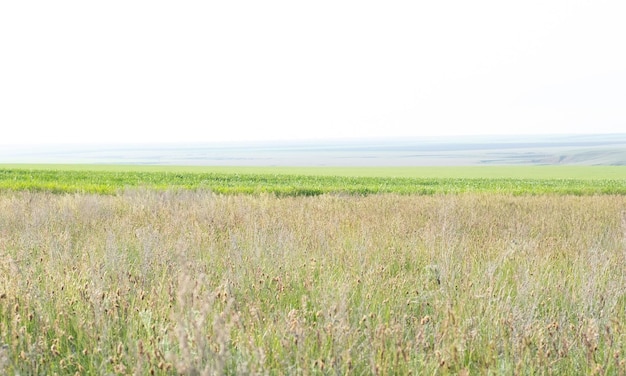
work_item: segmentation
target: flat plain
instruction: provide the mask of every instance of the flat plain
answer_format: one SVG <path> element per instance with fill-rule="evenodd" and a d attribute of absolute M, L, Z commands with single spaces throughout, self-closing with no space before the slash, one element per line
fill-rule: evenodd
<path fill-rule="evenodd" d="M 626 374 L 626 194 L 623 167 L 539 167 L 431 168 L 290 170 L 184 168 L 156 166 L 21 166 L 2 166 L 0 176 L 0 372 L 12 374 L 186 374 Z"/>
<path fill-rule="evenodd" d="M 0 163 L 114 164 L 136 165 L 237 166 L 269 167 L 274 166 L 307 167 L 327 167 L 358 166 L 362 167 L 461 166 L 538 165 L 609 166 L 626 166 L 626 134 L 595 135 L 591 134 L 565 135 L 460 136 L 456 137 L 349 139 L 294 141 L 278 141 L 202 143 L 55 145 L 25 146 L 0 144 Z"/>
<path fill-rule="evenodd" d="M 0 165 L 0 190 L 23 190 L 68 193 L 78 192 L 87 193 L 114 194 L 126 189 L 145 188 L 162 190 L 177 189 L 208 190 L 219 194 L 254 193 L 268 193 L 286 196 L 331 194 L 368 194 L 389 193 L 412 194 L 435 194 L 493 192 L 517 194 L 542 194 L 546 193 L 587 195 L 592 194 L 626 194 L 626 166 L 499 166 L 366 168 L 358 167 L 236 167 L 81 165 Z"/>

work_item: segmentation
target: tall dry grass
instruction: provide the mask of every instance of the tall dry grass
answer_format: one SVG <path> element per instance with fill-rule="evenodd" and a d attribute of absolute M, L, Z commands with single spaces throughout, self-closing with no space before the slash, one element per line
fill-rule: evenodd
<path fill-rule="evenodd" d="M 399 196 L 280 198 L 269 196 L 220 196 L 199 192 L 160 192 L 136 190 L 117 196 L 4 193 L 0 195 L 0 372 L 11 374 L 384 374 L 483 373 L 506 374 L 546 373 L 626 374 L 626 197 L 617 196 L 585 197 L 557 196 L 514 197 L 505 195 Z"/>

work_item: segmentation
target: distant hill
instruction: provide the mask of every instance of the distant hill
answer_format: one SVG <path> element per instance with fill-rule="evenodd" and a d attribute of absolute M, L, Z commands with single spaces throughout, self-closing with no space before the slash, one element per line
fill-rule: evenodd
<path fill-rule="evenodd" d="M 358 139 L 232 143 L 196 144 L 172 144 L 60 145 L 32 147 L 4 145 L 0 147 L 0 163 L 65 163 L 120 164 L 246 166 L 404 166 L 483 165 L 626 165 L 626 134 L 600 135 L 480 136 L 468 136 L 392 139 Z"/>

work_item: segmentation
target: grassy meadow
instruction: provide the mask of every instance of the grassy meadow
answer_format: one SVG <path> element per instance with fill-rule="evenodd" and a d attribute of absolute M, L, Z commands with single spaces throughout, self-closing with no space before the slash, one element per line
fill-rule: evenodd
<path fill-rule="evenodd" d="M 362 195 L 388 193 L 409 194 L 454 194 L 463 193 L 562 194 L 586 195 L 603 194 L 626 194 L 626 166 L 569 166 L 565 167 L 545 166 L 451 167 L 352 168 L 280 167 L 214 167 L 136 166 L 0 165 L 0 191 L 32 191 L 62 193 L 81 193 L 116 194 L 125 189 L 144 188 L 160 190 L 182 189 L 187 190 L 209 190 L 218 194 L 258 194 L 267 193 L 282 196 L 312 196 L 324 194 L 357 194 Z"/>
<path fill-rule="evenodd" d="M 308 175 L 225 174 L 223 180 L 260 187 L 273 184 L 318 184 L 313 195 L 264 189 L 222 191 L 204 180 L 221 172 L 179 171 L 95 171 L 7 168 L 0 171 L 0 351 L 0 374 L 162 374 L 166 375 L 289 374 L 626 374 L 626 196 L 622 177 L 534 179 L 530 177 L 364 177 Z M 362 191 L 349 184 L 370 184 L 369 178 L 409 187 L 424 180 L 432 182 L 432 191 L 398 189 Z M 196 174 L 201 184 L 177 185 L 166 179 L 190 181 Z M 481 188 L 453 188 L 468 179 Z M 111 190 L 87 189 L 91 184 L 111 185 Z M 242 176 L 268 179 L 241 183 Z M 513 189 L 523 180 L 527 190 Z M 41 188 L 21 184 L 29 179 Z"/>

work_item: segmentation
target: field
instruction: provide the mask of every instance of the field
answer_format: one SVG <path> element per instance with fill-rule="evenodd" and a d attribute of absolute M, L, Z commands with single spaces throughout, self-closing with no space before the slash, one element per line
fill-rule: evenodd
<path fill-rule="evenodd" d="M 495 192 L 515 194 L 543 194 L 548 193 L 581 195 L 598 194 L 626 194 L 626 166 L 568 166 L 564 167 L 546 166 L 457 167 L 350 168 L 280 167 L 221 167 L 105 166 L 23 165 L 0 165 L 0 190 L 23 190 L 62 193 L 84 193 L 115 194 L 125 189 L 138 187 L 162 190 L 180 189 L 207 190 L 220 194 L 234 194 L 267 193 L 285 196 L 310 196 L 324 194 L 362 194 L 394 193 L 405 194 L 438 194 Z"/>
<path fill-rule="evenodd" d="M 397 178 L 376 171 L 335 174 L 292 172 L 170 170 L 163 168 L 77 169 L 35 166 L 18 168 L 7 166 L 0 171 L 0 372 L 14 374 L 477 374 L 626 374 L 626 203 L 623 169 L 554 170 L 542 176 L 527 170 L 457 170 L 458 176 L 427 175 L 427 170 L 396 170 Z"/>

